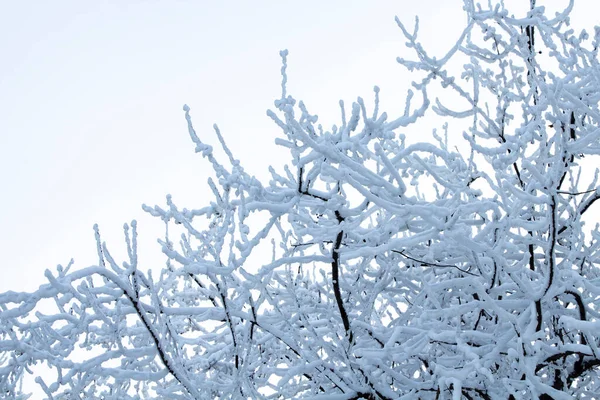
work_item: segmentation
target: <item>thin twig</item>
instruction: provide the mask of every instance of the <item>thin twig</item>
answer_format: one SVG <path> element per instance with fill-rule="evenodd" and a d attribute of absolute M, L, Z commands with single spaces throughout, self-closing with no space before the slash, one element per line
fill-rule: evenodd
<path fill-rule="evenodd" d="M 390 250 L 393 252 L 401 255 L 406 258 L 419 263 L 423 266 L 428 266 L 446 268 L 455 268 L 464 273 L 474 276 L 478 276 L 478 275 L 465 270 L 457 266 L 448 264 L 440 264 L 432 263 L 417 259 L 406 254 L 402 251 L 394 250 Z"/>

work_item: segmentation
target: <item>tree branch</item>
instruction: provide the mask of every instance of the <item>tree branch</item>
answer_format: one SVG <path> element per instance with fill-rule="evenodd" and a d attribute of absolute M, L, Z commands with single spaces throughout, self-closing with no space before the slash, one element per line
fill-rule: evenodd
<path fill-rule="evenodd" d="M 406 258 L 419 263 L 422 264 L 419 266 L 427 266 L 443 268 L 454 268 L 464 273 L 474 276 L 478 276 L 478 275 L 470 272 L 459 267 L 455 265 L 447 264 L 440 264 L 428 262 L 421 260 L 417 259 L 406 254 L 402 251 L 394 250 L 390 250 L 393 252 L 401 255 Z"/>
<path fill-rule="evenodd" d="M 332 254 L 333 261 L 332 264 L 332 282 L 336 301 L 344 327 L 347 336 L 350 343 L 353 343 L 353 334 L 350 325 L 349 318 L 344 306 L 340 288 L 339 275 L 339 250 L 344 234 L 343 230 L 340 230 L 337 235 Z M 343 222 L 343 218 L 337 209 L 335 213 L 338 223 Z"/>

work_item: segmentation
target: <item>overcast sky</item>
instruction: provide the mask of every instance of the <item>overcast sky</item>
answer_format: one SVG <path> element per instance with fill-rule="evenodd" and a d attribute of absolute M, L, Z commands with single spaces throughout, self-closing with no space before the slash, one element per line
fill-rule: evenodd
<path fill-rule="evenodd" d="M 80 268 L 96 263 L 93 223 L 99 223 L 103 237 L 116 254 L 123 254 L 122 224 L 137 218 L 142 249 L 141 266 L 161 263 L 156 237 L 162 233 L 162 224 L 142 211 L 141 203 L 162 205 L 168 192 L 180 207 L 200 208 L 210 200 L 205 184 L 210 166 L 196 153 L 187 133 L 181 105 L 188 103 L 198 134 L 211 145 L 217 142 L 211 127 L 216 122 L 236 155 L 251 173 L 263 178 L 269 164 L 280 165 L 287 158 L 272 142 L 280 132 L 264 113 L 280 94 L 280 49 L 289 48 L 289 92 L 320 117 L 325 126 L 338 122 L 338 100 L 353 101 L 359 95 L 370 101 L 374 84 L 382 87 L 382 109 L 400 112 L 411 78 L 395 61 L 396 56 L 410 56 L 393 18 L 397 15 L 411 27 L 415 15 L 420 14 L 423 43 L 440 56 L 451 47 L 465 23 L 460 0 L 328 1 L 121 1 L 2 2 L 0 17 L 0 159 L 1 194 L 0 199 L 0 247 L 3 277 L 0 290 L 33 290 L 44 281 L 42 272 L 74 259 Z M 593 25 L 598 15 L 593 8 L 594 0 L 576 0 L 577 19 Z M 552 0 L 554 5 L 568 2 Z"/>

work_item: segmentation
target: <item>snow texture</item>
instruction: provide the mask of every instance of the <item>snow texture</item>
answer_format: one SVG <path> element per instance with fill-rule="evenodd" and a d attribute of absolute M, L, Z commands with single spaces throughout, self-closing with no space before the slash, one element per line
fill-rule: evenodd
<path fill-rule="evenodd" d="M 397 60 L 417 77 L 401 115 L 390 116 L 380 110 L 379 88 L 375 87 L 372 111 L 361 97 L 347 110 L 341 101 L 341 124 L 328 129 L 287 91 L 287 51 L 282 51 L 282 94 L 268 114 L 282 132 L 276 143 L 291 156 L 282 171 L 271 170 L 271 182 L 260 182 L 248 174 L 230 151 L 218 127 L 214 127 L 225 161 L 195 133 L 189 107 L 184 106 L 190 139 L 215 172 L 208 184 L 214 198 L 201 208 L 181 209 L 168 195 L 166 206 L 143 206 L 148 213 L 166 223 L 165 237 L 158 241 L 169 262 L 160 272 L 138 265 L 136 222 L 124 227 L 128 259 L 119 265 L 95 228 L 99 264 L 80 269 L 69 266 L 45 273 L 49 282 L 32 293 L 0 293 L 0 393 L 7 398 L 23 398 L 22 379 L 41 363 L 50 371 L 37 379 L 48 399 L 213 399 L 217 398 L 290 399 L 451 399 L 599 398 L 600 329 L 599 226 L 589 227 L 600 192 L 597 167 L 600 150 L 600 69 L 598 61 L 599 31 L 578 34 L 568 26 L 570 7 L 551 18 L 536 3 L 522 19 L 513 16 L 501 5 L 478 5 L 466 0 L 467 25 L 455 44 L 442 58 L 431 57 L 418 41 L 418 20 L 413 31 L 397 20 L 413 58 Z M 463 136 L 434 133 L 433 143 L 402 134 L 432 112 L 466 126 Z M 458 74 L 451 72 L 456 60 L 464 66 Z M 433 100 L 427 95 L 439 86 L 442 92 Z"/>

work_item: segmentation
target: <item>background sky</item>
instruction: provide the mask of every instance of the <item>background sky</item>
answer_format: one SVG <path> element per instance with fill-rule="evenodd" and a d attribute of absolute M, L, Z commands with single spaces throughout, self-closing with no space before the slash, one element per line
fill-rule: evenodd
<path fill-rule="evenodd" d="M 265 178 L 268 165 L 278 166 L 287 160 L 285 152 L 272 143 L 280 132 L 265 114 L 280 95 L 280 49 L 288 48 L 288 93 L 305 101 L 309 110 L 319 115 L 324 127 L 338 122 L 340 98 L 348 104 L 360 95 L 371 103 L 373 85 L 380 85 L 383 110 L 402 112 L 411 77 L 394 61 L 397 56 L 410 57 L 393 16 L 397 16 L 411 28 L 415 15 L 420 15 L 421 39 L 432 53 L 441 55 L 453 45 L 465 24 L 461 0 L 329 1 L 276 2 L 272 1 L 94 1 L 12 2 L 0 1 L 0 195 L 0 252 L 2 256 L 0 290 L 32 291 L 45 281 L 42 273 L 74 258 L 80 268 L 96 263 L 93 223 L 98 223 L 104 240 L 116 255 L 124 254 L 122 223 L 138 219 L 141 268 L 163 262 L 156 240 L 162 233 L 162 223 L 141 211 L 141 203 L 162 205 L 169 192 L 179 207 L 200 208 L 212 200 L 206 185 L 211 166 L 195 152 L 186 128 L 182 105 L 188 103 L 198 135 L 209 144 L 217 143 L 211 124 L 217 123 L 235 155 L 252 174 Z M 576 0 L 575 27 L 598 23 L 596 0 Z M 546 1 L 559 8 L 568 1 Z"/>

